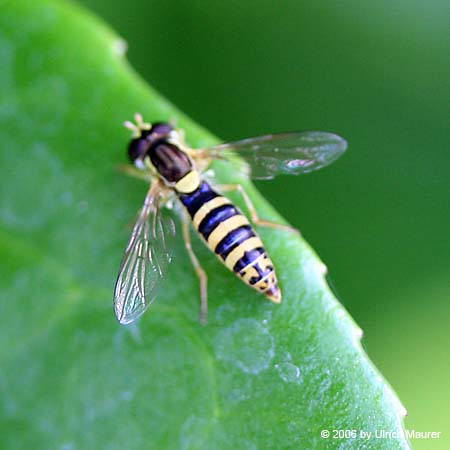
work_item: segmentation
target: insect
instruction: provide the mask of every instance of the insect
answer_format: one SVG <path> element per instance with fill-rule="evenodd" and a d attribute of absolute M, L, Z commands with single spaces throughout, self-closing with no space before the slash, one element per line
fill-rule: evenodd
<path fill-rule="evenodd" d="M 281 303 L 281 293 L 273 264 L 259 236 L 246 216 L 226 197 L 220 193 L 236 190 L 241 194 L 255 225 L 295 230 L 287 226 L 261 220 L 241 185 L 221 185 L 213 188 L 204 175 L 206 169 L 215 158 L 226 161 L 246 171 L 252 179 L 270 179 L 279 174 L 300 174 L 319 169 L 333 162 L 346 150 L 347 144 L 343 138 L 331 133 L 314 131 L 268 135 L 196 150 L 188 148 L 181 133 L 168 123 L 145 123 L 141 115 L 135 114 L 135 123 L 125 121 L 125 126 L 133 131 L 133 137 L 128 146 L 128 154 L 135 167 L 127 166 L 125 171 L 150 182 L 150 187 L 133 229 L 122 260 L 114 292 L 114 309 L 118 321 L 123 324 L 131 323 L 143 314 L 156 297 L 171 260 L 171 251 L 175 230 L 174 223 L 170 217 L 163 214 L 161 208 L 175 197 L 182 206 L 182 227 L 186 248 L 199 279 L 201 306 L 200 321 L 205 324 L 207 315 L 207 276 L 192 248 L 189 228 L 190 224 L 224 265 L 242 279 L 246 284 L 260 292 L 275 303 Z"/>

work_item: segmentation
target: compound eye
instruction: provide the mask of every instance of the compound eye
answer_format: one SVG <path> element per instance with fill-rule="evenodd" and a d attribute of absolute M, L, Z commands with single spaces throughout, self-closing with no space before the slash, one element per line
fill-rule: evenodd
<path fill-rule="evenodd" d="M 153 125 L 150 132 L 153 134 L 157 134 L 159 138 L 167 135 L 175 129 L 170 125 L 171 124 L 160 122 L 162 123 L 157 123 L 153 124 Z"/>
<path fill-rule="evenodd" d="M 130 161 L 134 163 L 137 159 L 139 158 L 143 159 L 149 147 L 149 142 L 144 138 L 140 137 L 138 138 L 132 139 L 128 147 L 128 154 Z"/>

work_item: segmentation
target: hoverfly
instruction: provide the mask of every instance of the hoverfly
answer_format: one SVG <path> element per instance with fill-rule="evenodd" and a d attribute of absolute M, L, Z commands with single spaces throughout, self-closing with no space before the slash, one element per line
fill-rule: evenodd
<path fill-rule="evenodd" d="M 270 179 L 279 174 L 302 174 L 319 169 L 335 161 L 347 148 L 347 142 L 336 134 L 314 131 L 268 135 L 196 150 L 187 147 L 181 133 L 168 123 L 145 123 L 141 115 L 135 114 L 135 123 L 127 121 L 124 125 L 133 131 L 133 137 L 128 146 L 128 155 L 134 166 L 125 170 L 131 174 L 150 181 L 150 187 L 133 229 L 123 257 L 114 291 L 114 309 L 118 321 L 123 324 L 131 323 L 143 314 L 154 300 L 171 260 L 171 250 L 175 229 L 173 221 L 161 213 L 161 206 L 171 198 L 176 198 L 182 206 L 182 228 L 186 247 L 200 282 L 201 322 L 205 324 L 207 312 L 207 277 L 191 247 L 189 222 L 224 265 L 242 279 L 246 284 L 260 292 L 275 303 L 281 303 L 281 294 L 273 264 L 261 240 L 248 219 L 229 199 L 219 193 L 234 190 L 241 192 L 254 224 L 265 226 L 295 230 L 289 227 L 260 219 L 249 198 L 240 185 L 223 185 L 213 189 L 202 173 L 214 159 L 242 164 L 252 179 Z"/>

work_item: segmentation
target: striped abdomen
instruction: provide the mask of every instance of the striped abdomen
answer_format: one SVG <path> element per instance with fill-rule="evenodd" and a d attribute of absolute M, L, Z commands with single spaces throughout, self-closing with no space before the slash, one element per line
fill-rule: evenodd
<path fill-rule="evenodd" d="M 228 268 L 237 274 L 244 282 L 260 292 L 264 293 L 268 298 L 277 303 L 281 302 L 281 294 L 277 284 L 277 280 L 273 265 L 261 241 L 245 216 L 233 205 L 231 201 L 215 192 L 206 181 L 202 181 L 198 189 L 189 194 L 179 194 L 179 198 L 188 211 L 194 226 L 210 248 Z"/>

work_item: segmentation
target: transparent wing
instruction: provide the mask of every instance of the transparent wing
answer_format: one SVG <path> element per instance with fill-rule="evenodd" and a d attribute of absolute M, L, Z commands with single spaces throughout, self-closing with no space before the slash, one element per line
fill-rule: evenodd
<path fill-rule="evenodd" d="M 305 131 L 307 132 L 285 133 L 262 136 L 224 144 L 201 150 L 203 156 L 211 158 L 227 160 L 238 166 L 244 161 L 244 166 L 239 169 L 245 172 L 252 178 L 257 179 L 270 179 L 280 174 L 290 174 L 294 175 L 306 173 L 319 169 L 332 163 L 344 153 L 347 147 L 347 142 L 341 137 L 332 133 L 317 131 Z M 237 159 L 236 154 L 241 158 L 241 162 Z"/>
<path fill-rule="evenodd" d="M 162 215 L 159 204 L 161 189 L 159 185 L 155 185 L 149 191 L 134 227 L 124 254 L 114 292 L 114 306 L 116 317 L 120 323 L 127 324 L 132 322 L 142 315 L 154 300 L 161 283 L 165 276 L 172 256 L 172 246 L 175 234 L 174 224 L 170 217 Z"/>

